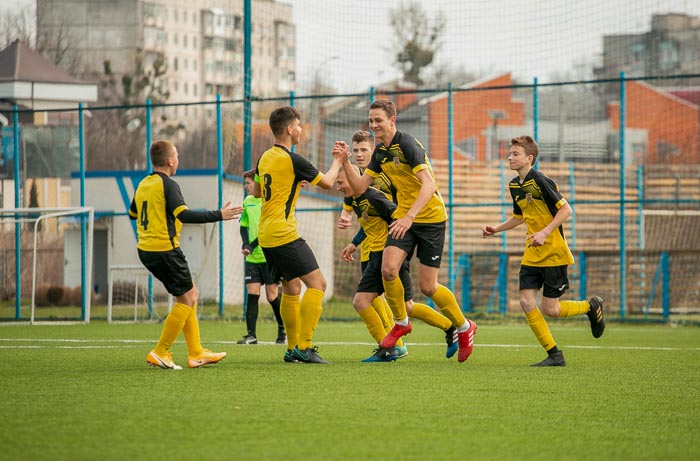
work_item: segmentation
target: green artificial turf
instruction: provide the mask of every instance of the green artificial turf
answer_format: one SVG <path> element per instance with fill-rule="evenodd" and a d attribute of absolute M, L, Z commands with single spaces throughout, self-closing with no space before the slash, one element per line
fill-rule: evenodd
<path fill-rule="evenodd" d="M 553 322 L 552 331 L 568 362 L 566 368 L 530 368 L 545 356 L 526 324 L 480 323 L 473 356 L 465 363 L 445 359 L 442 333 L 417 322 L 408 340 L 409 356 L 394 363 L 360 363 L 372 350 L 369 336 L 360 322 L 321 322 L 314 337 L 322 355 L 331 365 L 285 364 L 282 359 L 285 346 L 271 344 L 277 329 L 271 321 L 259 324 L 259 340 L 269 342 L 249 347 L 234 344 L 245 333 L 242 322 L 202 321 L 201 328 L 204 347 L 229 352 L 229 357 L 219 364 L 199 369 L 186 368 L 186 350 L 181 337 L 173 348 L 175 361 L 185 368 L 179 371 L 146 368 L 145 356 L 160 335 L 161 324 L 104 324 L 45 326 L 0 325 L 0 409 L 4 427 L 0 434 L 0 459 L 205 460 L 371 460 L 630 459 L 700 459 L 700 397 L 700 327 L 611 324 L 602 339 L 594 340 L 583 322 Z"/>

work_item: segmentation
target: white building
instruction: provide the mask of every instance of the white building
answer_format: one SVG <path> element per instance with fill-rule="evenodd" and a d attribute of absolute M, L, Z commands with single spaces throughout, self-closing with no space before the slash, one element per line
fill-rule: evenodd
<path fill-rule="evenodd" d="M 46 36 L 55 47 L 68 45 L 65 52 L 78 53 L 81 69 L 72 73 L 91 73 L 102 74 L 104 61 L 109 61 L 113 72 L 117 75 L 134 71 L 136 55 L 142 51 L 146 66 L 161 57 L 167 64 L 167 79 L 170 92 L 169 103 L 184 103 L 214 100 L 217 93 L 225 99 L 241 99 L 243 94 L 243 0 L 72 0 L 68 2 L 57 0 L 37 0 L 37 29 L 39 40 Z M 285 95 L 295 87 L 295 27 L 292 21 L 292 5 L 271 0 L 252 0 L 252 71 L 251 90 L 255 96 L 264 97 Z M 178 116 L 198 116 L 202 109 L 198 106 L 178 107 Z"/>

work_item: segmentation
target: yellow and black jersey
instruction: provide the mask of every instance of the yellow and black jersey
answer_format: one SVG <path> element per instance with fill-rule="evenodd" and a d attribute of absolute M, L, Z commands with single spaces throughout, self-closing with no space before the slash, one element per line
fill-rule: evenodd
<path fill-rule="evenodd" d="M 541 230 L 551 223 L 558 210 L 568 202 L 561 194 L 555 181 L 533 168 L 527 175 L 521 185 L 519 175 L 512 179 L 508 185 L 513 202 L 513 216 L 523 220 L 527 226 L 528 236 Z M 523 265 L 543 267 L 569 265 L 574 263 L 573 256 L 569 248 L 564 235 L 563 226 L 559 226 L 558 230 L 550 234 L 543 245 L 538 247 L 529 247 L 527 243 L 522 260 Z"/>
<path fill-rule="evenodd" d="M 138 241 L 137 248 L 141 250 L 158 252 L 163 251 L 169 251 L 179 247 L 179 239 L 182 223 L 176 219 L 181 212 L 188 209 L 178 184 L 165 174 L 156 171 L 143 179 L 137 188 L 129 210 L 130 217 L 137 220 L 137 231 Z"/>
<path fill-rule="evenodd" d="M 371 186 L 378 190 L 382 192 L 391 200 L 396 203 L 397 199 L 397 193 L 396 189 L 391 182 L 387 175 L 382 172 L 378 176 L 374 177 Z"/>
<path fill-rule="evenodd" d="M 315 186 L 323 177 L 319 170 L 306 159 L 297 154 L 291 152 L 281 145 L 275 145 L 263 153 L 258 162 L 256 170 L 256 179 L 260 182 L 263 201 L 258 233 L 259 244 L 264 248 L 271 248 L 281 246 L 300 238 L 297 228 L 297 222 L 295 216 L 295 207 L 301 187 L 301 181 L 306 181 Z"/>
<path fill-rule="evenodd" d="M 352 197 L 345 197 L 343 204 L 343 208 L 349 211 L 354 211 L 358 218 L 360 224 L 366 235 L 365 239 L 362 243 L 362 254 L 372 252 L 381 252 L 384 248 L 388 233 L 388 225 L 392 220 L 392 215 L 398 206 L 387 198 L 385 194 L 371 187 L 361 195 Z"/>
<path fill-rule="evenodd" d="M 388 148 L 382 143 L 376 146 L 366 172 L 376 180 L 382 172 L 386 175 L 395 189 L 398 207 L 393 217 L 399 219 L 406 215 L 418 196 L 422 184 L 415 174 L 422 170 L 428 170 L 433 181 L 437 188 L 437 183 L 425 149 L 418 140 L 408 134 L 397 131 Z M 438 223 L 446 221 L 447 215 L 444 203 L 440 193 L 437 189 L 427 204 L 418 214 L 414 220 L 415 223 Z"/>

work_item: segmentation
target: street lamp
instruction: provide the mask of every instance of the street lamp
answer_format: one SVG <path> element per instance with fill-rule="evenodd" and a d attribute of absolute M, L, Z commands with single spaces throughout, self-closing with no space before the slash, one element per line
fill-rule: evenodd
<path fill-rule="evenodd" d="M 312 98 L 312 141 L 310 160 L 315 166 L 320 167 L 318 161 L 320 157 L 319 148 L 319 138 L 321 134 L 320 126 L 318 127 L 320 120 L 320 104 L 317 98 Z M 339 59 L 339 56 L 332 56 L 322 61 L 316 68 L 314 72 L 314 77 L 312 91 L 314 96 L 319 95 L 322 89 L 320 73 L 324 66 L 328 63 Z"/>

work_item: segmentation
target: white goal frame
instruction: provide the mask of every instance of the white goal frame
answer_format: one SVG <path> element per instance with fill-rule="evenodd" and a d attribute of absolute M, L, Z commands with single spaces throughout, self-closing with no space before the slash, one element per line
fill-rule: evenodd
<path fill-rule="evenodd" d="M 128 271 L 134 274 L 143 275 L 146 284 L 142 287 L 147 290 L 147 299 L 142 300 L 146 302 L 146 306 L 149 310 L 153 307 L 150 305 L 153 286 L 147 282 L 153 278 L 149 271 L 142 265 L 110 265 L 108 269 L 107 315 L 107 323 L 114 323 L 113 317 L 114 273 L 122 271 Z M 140 284 L 134 283 L 134 298 L 133 311 L 134 315 L 133 320 L 134 323 L 138 323 L 139 293 Z M 173 304 L 173 299 L 172 295 L 168 294 L 168 313 L 171 309 Z"/>
<path fill-rule="evenodd" d="M 79 217 L 85 215 L 87 220 L 87 227 L 85 248 L 86 248 L 85 266 L 80 269 L 85 272 L 85 286 L 82 288 L 88 287 L 91 291 L 92 283 L 93 239 L 94 235 L 94 207 L 75 207 L 47 208 L 35 207 L 33 208 L 22 208 L 0 209 L 0 215 L 4 216 L 9 215 L 21 215 L 14 219 L 14 224 L 33 223 L 32 273 L 32 282 L 30 324 L 35 324 L 35 301 L 36 285 L 38 228 L 41 221 L 48 219 L 75 215 Z M 90 319 L 91 305 L 91 297 L 89 294 L 85 300 L 84 313 L 84 323 L 89 323 Z M 39 214 L 39 217 L 26 216 Z"/>

